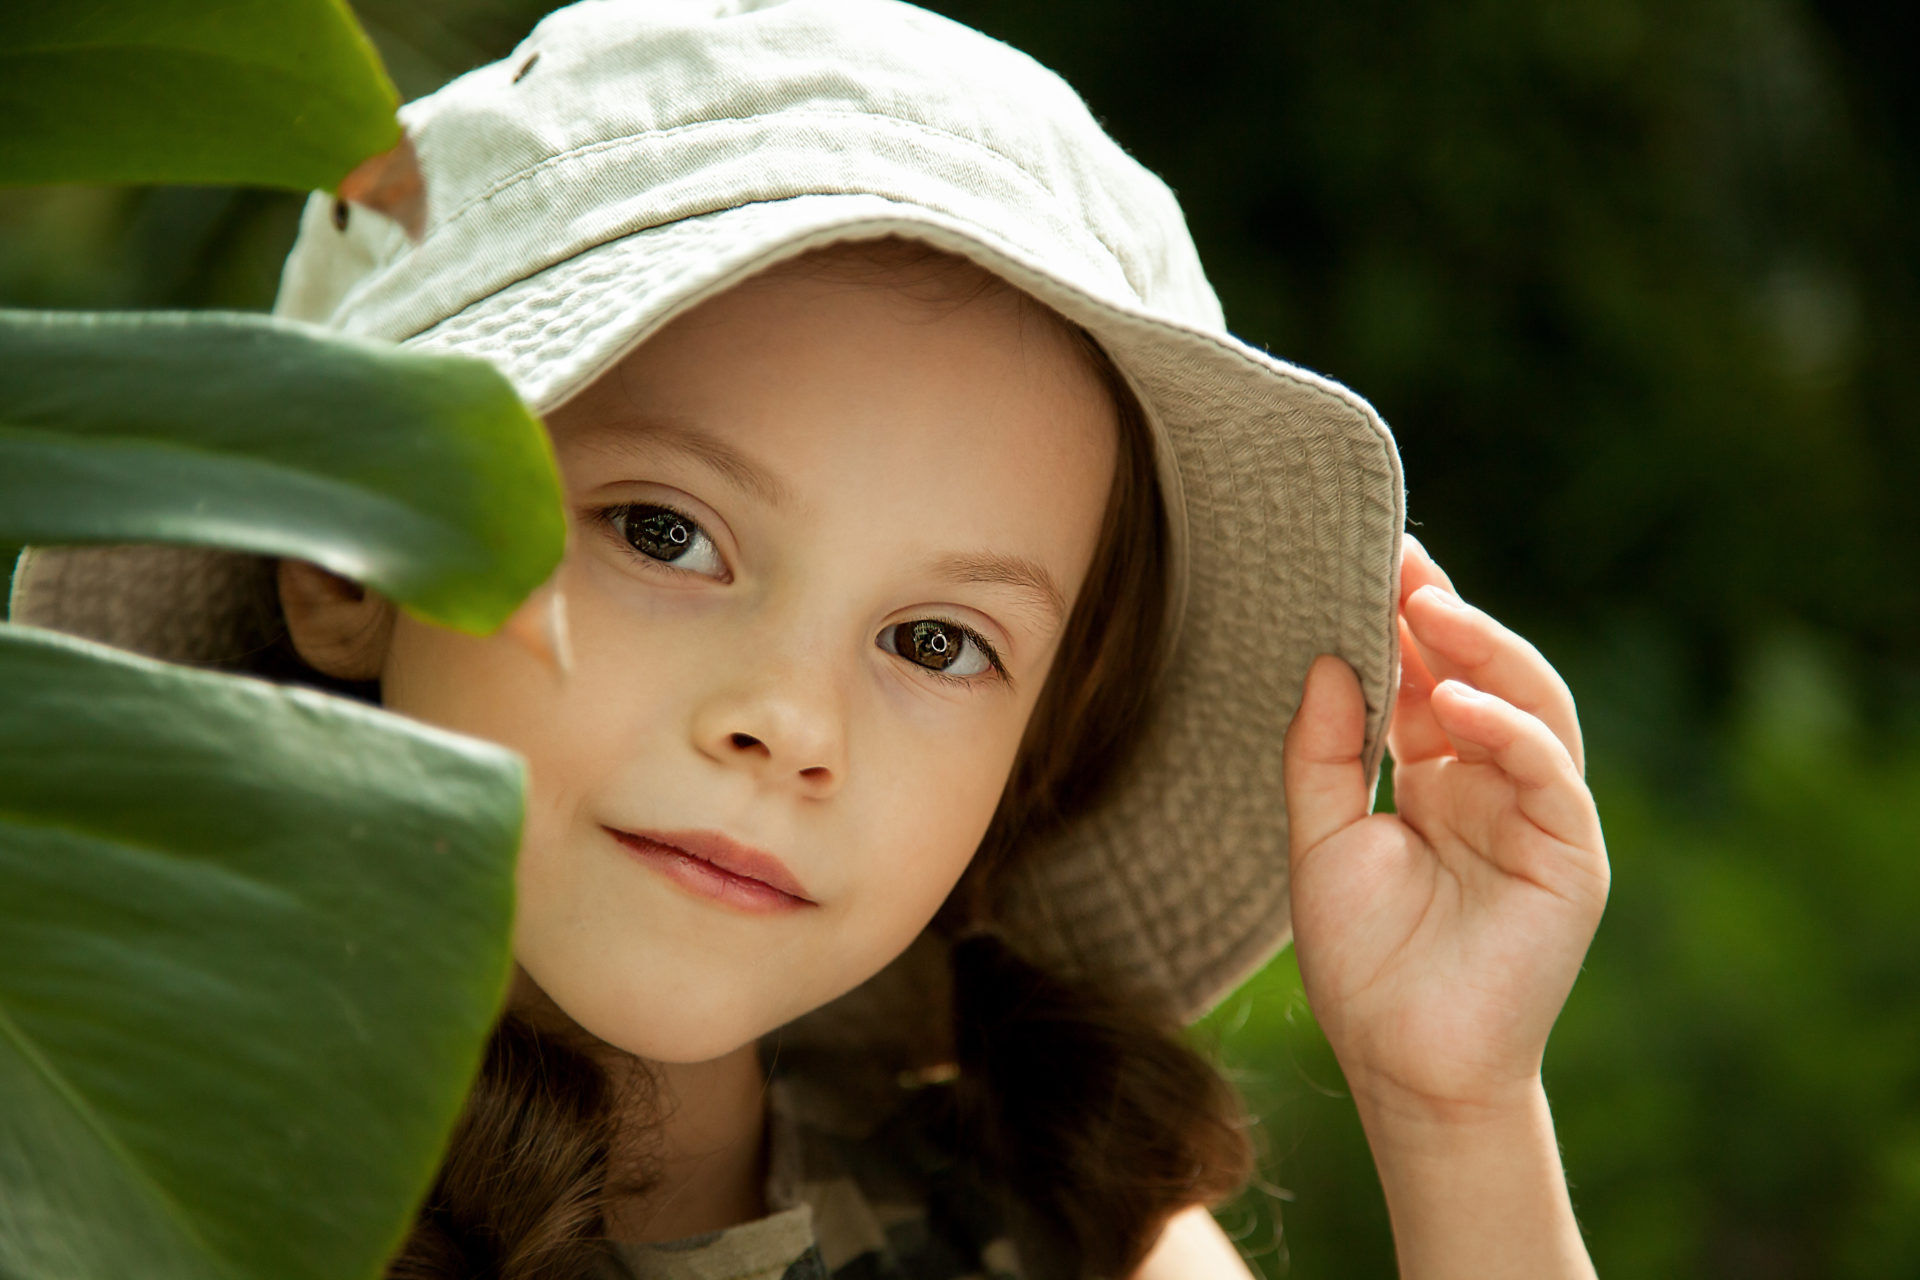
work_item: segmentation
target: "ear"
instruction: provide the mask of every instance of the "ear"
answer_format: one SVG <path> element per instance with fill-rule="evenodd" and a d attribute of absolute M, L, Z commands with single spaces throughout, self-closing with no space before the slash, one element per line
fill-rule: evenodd
<path fill-rule="evenodd" d="M 277 567 L 279 598 L 293 644 L 301 659 L 324 675 L 347 680 L 373 680 L 380 675 L 392 633 L 395 611 L 390 600 L 347 579 L 304 561 L 283 557 Z"/>

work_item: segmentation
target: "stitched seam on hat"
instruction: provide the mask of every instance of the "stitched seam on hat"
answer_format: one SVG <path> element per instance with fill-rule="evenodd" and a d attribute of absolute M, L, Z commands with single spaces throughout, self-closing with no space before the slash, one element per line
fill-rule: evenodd
<path fill-rule="evenodd" d="M 1192 329 L 1162 324 L 1149 317 L 1134 316 L 1127 319 L 1147 326 L 1177 331 L 1187 336 L 1200 339 L 1245 363 L 1253 364 L 1263 372 L 1278 375 L 1321 398 L 1338 405 L 1371 430 L 1377 443 L 1385 444 L 1385 434 L 1365 407 L 1354 398 L 1316 380 L 1301 376 L 1300 372 L 1277 360 L 1278 368 L 1271 368 L 1248 359 L 1246 352 L 1229 345 L 1212 334 Z"/>
<path fill-rule="evenodd" d="M 1057 203 L 1060 195 L 1016 159 L 977 139 L 924 123 L 865 112 L 822 110 L 797 110 L 764 115 L 697 121 L 671 128 L 606 139 L 557 153 L 496 183 L 461 204 L 427 232 L 431 238 L 495 196 L 559 164 L 572 159 L 722 127 L 791 120 L 830 119 L 853 119 L 902 128 L 957 142 L 1000 162 Z M 1085 227 L 1089 235 L 1103 248 L 1139 296 L 1142 292 L 1126 270 L 1124 258 L 1097 228 Z"/>
<path fill-rule="evenodd" d="M 1399 471 L 1389 431 L 1365 402 L 1343 388 L 1326 385 L 1277 360 L 1275 368 L 1250 359 L 1245 351 L 1239 350 L 1212 334 L 1165 324 L 1149 316 L 1122 316 L 1127 322 L 1147 327 L 1180 332 L 1201 340 L 1268 374 L 1277 374 L 1289 382 L 1345 410 L 1349 422 L 1355 421 L 1369 429 L 1372 441 L 1379 449 L 1376 459 L 1389 478 L 1398 477 Z M 1399 644 L 1390 620 L 1397 614 L 1397 602 L 1389 600 L 1385 609 L 1390 638 L 1389 652 L 1391 657 Z M 1397 485 L 1392 504 L 1403 516 L 1403 494 Z M 1384 733 L 1374 743 L 1376 762 Z M 1375 708 L 1368 707 L 1368 720 L 1375 720 Z M 1389 672 L 1387 678 L 1388 690 L 1392 688 L 1393 674 Z"/>
<path fill-rule="evenodd" d="M 1317 379 L 1302 376 L 1301 372 L 1276 359 L 1277 368 L 1250 359 L 1247 352 L 1225 342 L 1215 335 L 1188 327 L 1171 325 L 1151 317 L 1115 312 L 1116 316 L 1128 323 L 1183 335 L 1201 340 L 1223 352 L 1270 375 L 1277 375 L 1346 411 L 1349 418 L 1368 428 L 1374 443 L 1380 447 L 1382 460 L 1390 472 L 1396 470 L 1392 464 L 1393 451 L 1390 444 L 1390 434 L 1373 410 L 1350 391 L 1326 385 Z"/>
<path fill-rule="evenodd" d="M 1177 334 L 1189 339 L 1198 339 L 1221 352 L 1231 355 L 1237 363 L 1268 376 L 1277 376 L 1294 387 L 1311 393 L 1315 400 L 1341 411 L 1338 416 L 1348 428 L 1359 426 L 1366 428 L 1365 440 L 1353 440 L 1354 447 L 1372 446 L 1371 470 L 1384 479 L 1398 477 L 1388 430 L 1356 396 L 1275 360 L 1270 363 L 1256 359 L 1236 345 L 1215 335 L 1147 316 L 1122 312 L 1114 314 L 1113 322 L 1122 327 Z M 1165 987 L 1185 999 L 1198 987 L 1217 984 L 1221 974 L 1238 972 L 1253 958 L 1274 953 L 1280 944 L 1243 936 L 1221 954 L 1204 959 L 1185 974 L 1188 983 L 1171 982 Z M 1186 950 L 1195 939 L 1209 938 L 1208 927 L 1197 923 L 1191 931 L 1174 930 L 1173 948 Z M 1376 762 L 1385 737 L 1378 730 L 1380 710 L 1370 706 L 1368 717 Z M 1168 973 L 1192 963 L 1190 959 L 1176 966 L 1164 945 L 1151 957 Z M 1395 603 L 1389 598 L 1383 607 L 1389 642 L 1388 661 L 1391 666 L 1396 638 L 1390 629 Z M 1389 503 L 1397 510 L 1402 500 L 1397 488 Z M 1390 694 L 1393 679 L 1389 669 L 1386 686 Z M 1203 952 L 1214 950 L 1209 946 L 1200 947 Z"/>

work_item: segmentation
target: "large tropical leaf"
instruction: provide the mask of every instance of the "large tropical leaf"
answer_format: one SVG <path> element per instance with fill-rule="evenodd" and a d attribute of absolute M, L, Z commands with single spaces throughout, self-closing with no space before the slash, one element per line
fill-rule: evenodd
<path fill-rule="evenodd" d="M 89 314 L 0 311 L 0 544 L 163 540 L 301 557 L 378 588 L 428 619 L 480 633 L 497 626 L 556 565 L 565 544 L 559 484 L 547 436 L 501 375 L 485 362 L 352 339 L 310 326 L 253 315 L 210 313 Z"/>
<path fill-rule="evenodd" d="M 333 187 L 359 162 L 398 143 L 397 93 L 343 0 L 5 0 L 0 10 L 0 184 L 83 182 L 244 183 L 298 188 Z"/>
<path fill-rule="evenodd" d="M 512 862 L 522 807 L 522 766 L 509 753 L 343 700 L 151 662 L 53 633 L 0 625 L 0 1023 L 0 1278 L 78 1280 L 355 1280 L 375 1274 L 428 1182 L 508 976 Z"/>

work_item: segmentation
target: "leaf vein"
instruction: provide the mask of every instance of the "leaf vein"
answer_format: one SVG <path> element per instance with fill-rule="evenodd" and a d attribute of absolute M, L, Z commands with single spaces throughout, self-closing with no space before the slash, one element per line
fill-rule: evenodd
<path fill-rule="evenodd" d="M 73 1081 L 54 1065 L 8 1012 L 4 1002 L 0 1000 L 0 1030 L 28 1065 L 64 1100 L 107 1150 L 120 1159 L 122 1165 L 148 1187 L 168 1218 L 225 1275 L 232 1275 L 231 1268 L 204 1237 L 188 1211 L 143 1161 L 120 1140 L 95 1107 Z"/>

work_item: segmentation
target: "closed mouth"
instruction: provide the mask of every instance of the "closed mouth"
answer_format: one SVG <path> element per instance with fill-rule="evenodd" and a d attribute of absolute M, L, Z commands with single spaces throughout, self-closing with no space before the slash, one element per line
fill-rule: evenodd
<path fill-rule="evenodd" d="M 703 896 L 755 914 L 818 906 L 789 870 L 771 854 L 741 844 L 715 832 L 633 832 L 604 828 L 632 853 L 685 888 Z"/>

